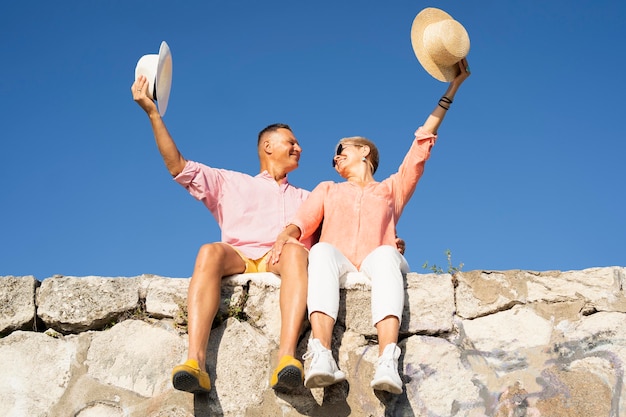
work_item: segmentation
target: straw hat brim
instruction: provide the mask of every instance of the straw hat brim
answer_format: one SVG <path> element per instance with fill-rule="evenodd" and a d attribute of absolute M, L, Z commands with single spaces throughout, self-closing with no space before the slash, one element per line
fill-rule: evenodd
<path fill-rule="evenodd" d="M 147 76 L 148 84 L 147 96 L 156 101 L 159 112 L 163 117 L 167 109 L 171 90 L 173 69 L 172 55 L 169 46 L 164 40 L 160 45 L 159 54 L 143 55 L 138 62 L 135 69 L 135 80 L 141 75 Z"/>
<path fill-rule="evenodd" d="M 429 25 L 446 20 L 454 20 L 450 15 L 442 10 L 435 8 L 426 8 L 418 13 L 413 22 L 411 30 L 411 41 L 414 52 L 418 60 L 424 69 L 432 76 L 438 80 L 444 82 L 450 82 L 458 75 L 460 71 L 457 64 L 443 64 L 435 62 L 426 48 L 424 42 L 424 32 Z M 469 46 L 469 36 L 467 42 Z"/>

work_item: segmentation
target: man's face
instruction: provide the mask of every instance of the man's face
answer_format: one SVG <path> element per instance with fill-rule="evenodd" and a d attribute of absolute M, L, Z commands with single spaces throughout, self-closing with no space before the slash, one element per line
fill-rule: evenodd
<path fill-rule="evenodd" d="M 270 144 L 271 152 L 271 159 L 287 167 L 288 171 L 289 172 L 297 168 L 302 150 L 297 140 L 291 131 L 287 129 L 281 128 L 268 134 L 268 140 Z"/>

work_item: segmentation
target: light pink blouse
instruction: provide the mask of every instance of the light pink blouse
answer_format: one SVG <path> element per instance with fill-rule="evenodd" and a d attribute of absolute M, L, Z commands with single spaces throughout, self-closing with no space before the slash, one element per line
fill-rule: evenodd
<path fill-rule="evenodd" d="M 383 245 L 395 246 L 396 225 L 404 208 L 412 195 L 421 176 L 437 136 L 420 128 L 415 133 L 415 139 L 397 172 L 381 182 L 373 182 L 363 188 L 350 182 L 335 183 L 331 181 L 320 183 L 311 193 L 308 198 L 300 207 L 291 223 L 299 227 L 302 233 L 301 240 L 310 237 L 317 229 L 323 220 L 320 242 L 326 242 L 336 247 L 358 268 L 366 256 L 376 248 Z"/>

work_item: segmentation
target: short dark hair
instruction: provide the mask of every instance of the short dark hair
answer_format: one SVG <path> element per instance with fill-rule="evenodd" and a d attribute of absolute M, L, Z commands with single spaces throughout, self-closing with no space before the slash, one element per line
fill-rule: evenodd
<path fill-rule="evenodd" d="M 259 146 L 264 135 L 270 132 L 272 132 L 282 128 L 282 129 L 286 129 L 290 131 L 292 131 L 289 125 L 281 123 L 275 123 L 270 125 L 269 125 L 263 129 L 259 132 L 258 137 L 257 146 Z"/>

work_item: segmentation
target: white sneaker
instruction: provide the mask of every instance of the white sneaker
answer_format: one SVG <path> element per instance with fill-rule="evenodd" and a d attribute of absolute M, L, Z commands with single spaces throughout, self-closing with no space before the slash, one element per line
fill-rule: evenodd
<path fill-rule="evenodd" d="M 308 343 L 308 351 L 303 355 L 303 359 L 311 358 L 311 362 L 308 370 L 305 374 L 304 386 L 308 388 L 319 388 L 328 386 L 345 380 L 345 373 L 339 369 L 333 357 L 331 350 L 327 349 L 320 343 L 319 339 L 310 339 Z"/>
<path fill-rule="evenodd" d="M 370 385 L 373 389 L 386 391 L 395 394 L 401 394 L 403 390 L 402 382 L 398 373 L 398 361 L 400 354 L 400 349 L 394 342 L 385 347 L 382 355 L 378 359 L 374 377 Z"/>

